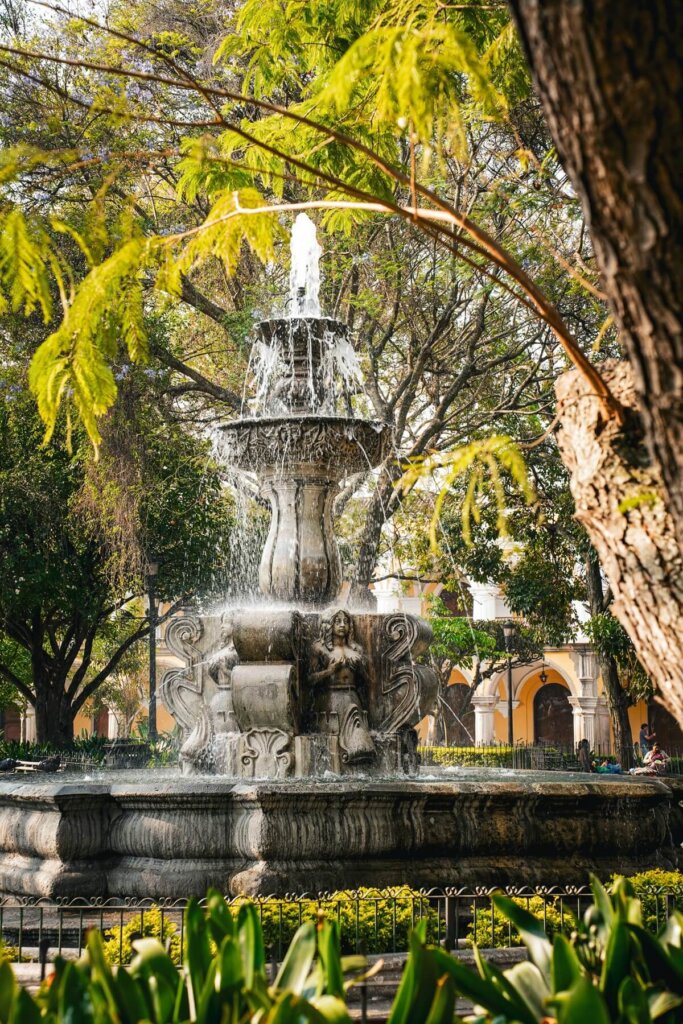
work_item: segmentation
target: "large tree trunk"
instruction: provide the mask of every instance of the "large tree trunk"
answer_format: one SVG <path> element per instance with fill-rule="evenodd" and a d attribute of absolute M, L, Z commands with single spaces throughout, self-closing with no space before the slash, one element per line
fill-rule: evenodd
<path fill-rule="evenodd" d="M 598 661 L 609 710 L 616 751 L 620 762 L 624 770 L 633 767 L 635 762 L 634 755 L 633 740 L 628 713 L 628 709 L 633 702 L 626 688 L 622 686 L 616 661 L 613 656 L 598 654 Z M 587 586 L 591 615 L 596 616 L 604 611 L 604 594 L 599 563 L 594 553 L 590 552 L 586 560 Z"/>
<path fill-rule="evenodd" d="M 35 714 L 36 718 L 36 738 L 38 743 L 48 743 L 58 748 L 64 748 L 70 746 L 74 739 L 73 714 L 71 706 L 65 695 L 49 685 L 36 686 Z"/>
<path fill-rule="evenodd" d="M 613 419 L 606 422 L 600 405 L 586 380 L 574 370 L 563 375 L 556 384 L 560 425 L 557 438 L 562 458 L 570 473 L 570 485 L 579 521 L 585 526 L 615 595 L 611 609 L 630 635 L 641 663 L 647 670 L 671 713 L 683 725 L 683 561 L 675 534 L 673 518 L 662 498 L 661 478 L 648 457 L 636 408 L 635 389 L 629 363 L 612 361 L 601 367 L 612 391 L 627 410 L 627 426 L 622 431 Z"/>
<path fill-rule="evenodd" d="M 65 678 L 59 678 L 47 666 L 41 651 L 34 651 L 32 653 L 32 668 L 35 699 L 34 703 L 36 727 L 36 738 L 38 743 L 48 743 L 61 748 L 69 745 L 73 740 L 73 710 L 65 692 Z"/>
<path fill-rule="evenodd" d="M 681 101 L 683 70 L 683 2 L 672 0 L 509 0 L 559 156 L 580 198 L 606 289 L 634 375 L 647 445 L 658 468 L 671 515 L 668 528 L 683 552 L 683 181 L 683 105 Z M 663 661 L 656 666 L 657 674 L 666 667 Z"/>

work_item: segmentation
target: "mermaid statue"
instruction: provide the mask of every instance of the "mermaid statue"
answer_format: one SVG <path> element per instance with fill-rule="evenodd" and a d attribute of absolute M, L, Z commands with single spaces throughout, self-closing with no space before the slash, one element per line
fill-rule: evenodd
<path fill-rule="evenodd" d="M 374 760 L 376 755 L 375 746 L 368 728 L 367 714 L 363 707 L 359 691 L 366 681 L 366 659 L 362 646 L 355 640 L 352 616 L 344 609 L 334 608 L 324 613 L 320 621 L 320 633 L 311 650 L 311 671 L 307 679 L 314 687 L 314 707 L 318 730 L 322 733 L 337 736 L 342 761 L 350 765 Z"/>

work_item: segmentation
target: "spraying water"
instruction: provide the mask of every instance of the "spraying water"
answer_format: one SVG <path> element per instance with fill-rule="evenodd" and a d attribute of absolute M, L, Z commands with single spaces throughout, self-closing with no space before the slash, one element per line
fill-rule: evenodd
<path fill-rule="evenodd" d="M 304 213 L 299 213 L 294 222 L 291 237 L 291 262 L 288 313 L 290 317 L 321 317 L 319 296 L 320 280 L 319 262 L 322 250 L 317 239 L 315 223 Z"/>

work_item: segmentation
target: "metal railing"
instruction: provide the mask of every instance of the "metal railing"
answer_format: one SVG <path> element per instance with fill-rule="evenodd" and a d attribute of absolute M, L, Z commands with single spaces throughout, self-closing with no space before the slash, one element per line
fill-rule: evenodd
<path fill-rule="evenodd" d="M 457 745 L 422 745 L 418 748 L 422 765 L 434 767 L 493 767 L 550 771 L 580 771 L 576 748 L 558 745 L 530 744 L 519 743 L 512 746 L 505 744 L 492 744 L 467 746 Z M 683 749 L 666 747 L 668 758 L 667 775 L 683 775 Z M 616 755 L 609 744 L 597 744 L 591 752 L 593 760 L 598 764 L 604 760 L 616 761 Z"/>
<path fill-rule="evenodd" d="M 542 919 L 550 936 L 559 930 L 568 934 L 593 899 L 589 887 L 546 887 L 511 886 L 504 888 L 479 887 L 414 890 L 406 888 L 373 889 L 280 897 L 233 897 L 228 900 L 235 913 L 246 900 L 256 905 L 264 931 L 264 939 L 271 959 L 280 962 L 299 925 L 321 913 L 338 921 L 343 951 L 370 954 L 406 953 L 409 935 L 418 920 L 427 918 L 429 941 L 454 949 L 471 947 L 475 942 L 482 948 L 508 948 L 520 944 L 516 932 L 496 908 L 491 898 L 494 892 L 507 894 Z M 155 936 L 167 945 L 174 959 L 180 963 L 184 941 L 184 911 L 188 900 L 116 899 L 81 898 L 58 900 L 7 895 L 0 897 L 0 939 L 5 957 L 15 962 L 38 961 L 40 957 L 79 957 L 84 949 L 88 930 L 96 927 L 103 933 L 107 958 L 113 963 L 128 963 L 133 955 L 132 942 L 142 936 Z M 644 925 L 656 934 L 674 909 L 683 909 L 683 884 L 679 887 L 640 886 Z"/>

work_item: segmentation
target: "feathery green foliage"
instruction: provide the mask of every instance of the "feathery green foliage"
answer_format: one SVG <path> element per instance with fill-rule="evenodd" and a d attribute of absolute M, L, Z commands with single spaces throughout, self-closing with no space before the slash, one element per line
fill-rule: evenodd
<path fill-rule="evenodd" d="M 438 548 L 437 532 L 442 509 L 453 483 L 466 473 L 468 482 L 462 509 L 463 535 L 468 546 L 472 544 L 472 522 L 479 523 L 481 519 L 481 503 L 493 495 L 497 512 L 497 525 L 500 535 L 507 536 L 507 506 L 501 471 L 507 472 L 528 503 L 534 502 L 535 494 L 521 450 L 508 436 L 496 436 L 474 440 L 470 444 L 446 453 L 413 460 L 403 474 L 399 486 L 407 492 L 421 479 L 435 475 L 439 481 L 439 491 L 430 530 L 432 548 Z"/>

